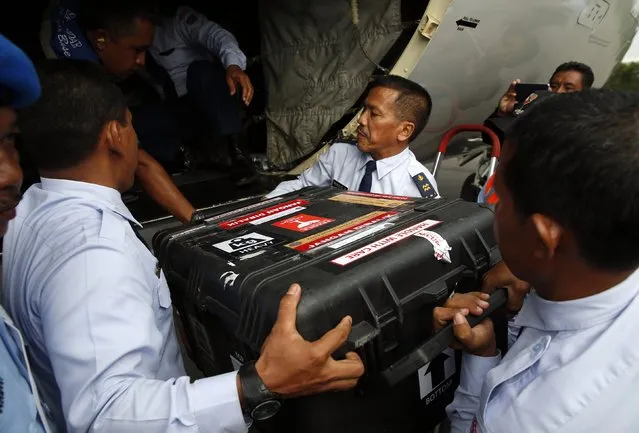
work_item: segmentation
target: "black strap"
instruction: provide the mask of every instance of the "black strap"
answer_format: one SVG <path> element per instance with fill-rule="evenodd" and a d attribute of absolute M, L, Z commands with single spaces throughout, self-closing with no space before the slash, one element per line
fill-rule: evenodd
<path fill-rule="evenodd" d="M 362 179 L 358 190 L 361 192 L 370 192 L 372 184 L 372 173 L 377 169 L 376 165 L 376 161 L 372 160 L 366 163 L 365 169 L 365 173 Z"/>
<path fill-rule="evenodd" d="M 133 222 L 129 221 L 129 223 L 135 235 L 145 247 L 151 251 L 152 251 L 150 247 L 145 240 L 141 235 L 139 231 L 139 227 L 135 224 Z"/>
<path fill-rule="evenodd" d="M 337 181 L 338 180 L 333 179 L 331 184 L 331 188 L 332 187 L 342 190 L 348 190 L 348 188 L 344 185 Z"/>

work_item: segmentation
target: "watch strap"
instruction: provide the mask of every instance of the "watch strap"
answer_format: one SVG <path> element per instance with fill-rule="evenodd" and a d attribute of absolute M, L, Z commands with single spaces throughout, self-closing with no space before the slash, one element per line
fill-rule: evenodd
<path fill-rule="evenodd" d="M 250 412 L 263 402 L 270 400 L 278 400 L 279 396 L 269 390 L 259 376 L 255 367 L 255 362 L 251 361 L 242 365 L 238 372 L 244 403 L 249 412 Z"/>

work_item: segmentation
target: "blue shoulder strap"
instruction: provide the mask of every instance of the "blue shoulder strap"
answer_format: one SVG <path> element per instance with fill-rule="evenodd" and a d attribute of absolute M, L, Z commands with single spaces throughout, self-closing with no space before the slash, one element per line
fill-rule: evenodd
<path fill-rule="evenodd" d="M 430 182 L 423 172 L 412 177 L 412 178 L 420 192 L 421 196 L 425 198 L 437 198 L 437 193 L 435 189 Z"/>

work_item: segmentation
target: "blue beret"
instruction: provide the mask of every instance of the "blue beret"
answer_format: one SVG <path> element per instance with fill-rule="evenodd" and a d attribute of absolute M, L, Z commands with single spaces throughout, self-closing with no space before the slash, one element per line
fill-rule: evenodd
<path fill-rule="evenodd" d="M 40 82 L 34 66 L 25 53 L 10 41 L 0 34 L 0 105 L 8 105 L 16 108 L 20 108 L 31 104 L 39 98 L 41 91 Z"/>

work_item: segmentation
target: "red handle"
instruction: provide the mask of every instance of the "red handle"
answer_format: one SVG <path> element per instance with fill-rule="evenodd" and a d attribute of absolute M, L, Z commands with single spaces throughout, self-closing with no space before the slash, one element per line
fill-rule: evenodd
<path fill-rule="evenodd" d="M 442 138 L 439 145 L 438 152 L 442 154 L 445 154 L 449 143 L 454 136 L 462 132 L 482 132 L 487 134 L 490 138 L 492 145 L 491 157 L 499 159 L 500 155 L 501 147 L 499 139 L 493 131 L 487 127 L 479 124 L 463 124 L 450 128 Z"/>

